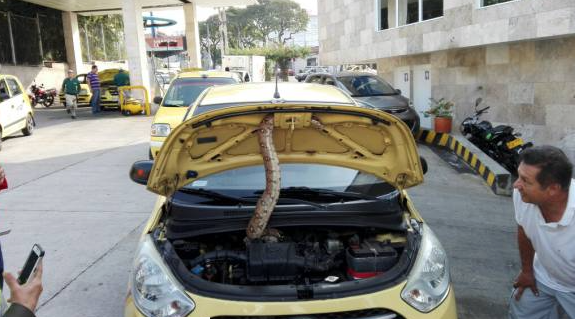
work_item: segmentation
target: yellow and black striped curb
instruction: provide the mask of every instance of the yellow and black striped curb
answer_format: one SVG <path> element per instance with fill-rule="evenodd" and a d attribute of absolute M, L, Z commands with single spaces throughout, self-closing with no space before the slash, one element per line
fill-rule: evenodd
<path fill-rule="evenodd" d="M 446 133 L 439 133 L 429 130 L 420 130 L 416 135 L 416 140 L 426 144 L 449 149 L 470 166 L 477 174 L 481 176 L 484 181 L 492 190 L 495 194 L 502 195 L 512 195 L 512 183 L 513 183 L 511 175 L 506 171 L 500 173 L 496 173 L 486 165 L 480 161 L 477 155 L 471 152 L 469 148 L 460 143 L 456 137 Z"/>

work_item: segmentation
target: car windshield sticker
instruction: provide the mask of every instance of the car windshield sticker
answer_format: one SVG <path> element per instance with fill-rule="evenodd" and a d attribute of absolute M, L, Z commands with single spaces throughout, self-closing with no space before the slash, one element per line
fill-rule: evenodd
<path fill-rule="evenodd" d="M 207 186 L 208 182 L 209 181 L 203 180 L 197 180 L 192 183 L 193 188 L 194 187 L 203 187 Z"/>

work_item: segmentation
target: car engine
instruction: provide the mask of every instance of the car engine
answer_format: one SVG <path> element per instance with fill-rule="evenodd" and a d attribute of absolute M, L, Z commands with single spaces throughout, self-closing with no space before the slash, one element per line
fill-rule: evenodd
<path fill-rule="evenodd" d="M 370 278 L 384 273 L 395 266 L 406 245 L 406 236 L 401 233 L 367 228 L 335 227 L 308 227 L 284 227 L 280 229 L 268 229 L 261 239 L 249 241 L 245 240 L 245 231 L 240 231 L 183 239 L 171 241 L 175 251 L 193 274 L 208 281 L 234 285 L 306 284 L 321 283 L 333 283 Z"/>

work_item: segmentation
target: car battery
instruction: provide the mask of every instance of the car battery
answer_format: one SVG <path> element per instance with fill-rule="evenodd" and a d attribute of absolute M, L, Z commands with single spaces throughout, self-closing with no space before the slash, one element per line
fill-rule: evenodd
<path fill-rule="evenodd" d="M 392 268 L 396 263 L 398 259 L 398 252 L 391 246 L 389 244 L 375 241 L 369 242 L 361 242 L 361 245 L 349 247 L 346 251 L 346 257 L 348 268 L 348 274 L 355 279 L 361 279 L 373 277 L 382 273 Z"/>

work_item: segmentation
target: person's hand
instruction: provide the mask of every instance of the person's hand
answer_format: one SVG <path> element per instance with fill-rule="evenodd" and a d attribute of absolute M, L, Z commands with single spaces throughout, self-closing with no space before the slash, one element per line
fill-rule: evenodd
<path fill-rule="evenodd" d="M 25 284 L 20 285 L 15 277 L 11 273 L 5 272 L 3 273 L 4 279 L 10 290 L 10 298 L 8 302 L 20 304 L 33 312 L 35 312 L 39 298 L 43 290 L 42 281 L 42 261 L 40 261 L 37 266 L 36 270 Z"/>
<path fill-rule="evenodd" d="M 3 167 L 0 166 L 0 184 L 2 184 L 5 178 L 5 172 L 3 168 Z"/>
<path fill-rule="evenodd" d="M 517 290 L 515 294 L 515 300 L 519 301 L 525 289 L 530 288 L 535 296 L 539 296 L 538 290 L 536 286 L 536 282 L 535 277 L 533 271 L 522 271 L 517 277 L 513 285 Z"/>

